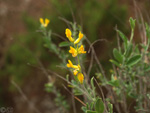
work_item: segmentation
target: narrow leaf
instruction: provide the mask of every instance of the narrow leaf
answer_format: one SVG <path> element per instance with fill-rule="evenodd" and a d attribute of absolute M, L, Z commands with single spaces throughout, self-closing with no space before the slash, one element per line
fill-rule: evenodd
<path fill-rule="evenodd" d="M 120 67 L 119 63 L 114 60 L 110 59 L 109 61 L 119 67 Z"/>
<path fill-rule="evenodd" d="M 127 47 L 127 43 L 128 39 L 127 38 L 121 31 L 117 30 L 117 32 L 118 32 L 120 37 L 121 37 L 125 44 L 125 47 Z"/>
<path fill-rule="evenodd" d="M 125 54 L 125 55 L 127 58 L 130 57 L 131 54 L 133 49 L 133 45 L 130 43 L 127 48 L 127 50 Z"/>
<path fill-rule="evenodd" d="M 141 59 L 141 55 L 136 55 L 132 57 L 127 61 L 127 65 L 129 66 L 132 66 L 138 63 Z"/>

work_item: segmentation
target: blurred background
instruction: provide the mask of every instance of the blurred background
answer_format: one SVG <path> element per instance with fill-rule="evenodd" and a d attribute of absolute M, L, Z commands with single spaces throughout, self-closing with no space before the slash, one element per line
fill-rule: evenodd
<path fill-rule="evenodd" d="M 12 107 L 14 113 L 59 113 L 57 106 L 54 101 L 55 95 L 51 93 L 45 92 L 45 85 L 48 81 L 48 79 L 40 68 L 42 64 L 45 69 L 49 69 L 62 75 L 65 77 L 68 71 L 58 68 L 57 65 L 59 65 L 61 61 L 57 56 L 46 49 L 43 45 L 42 35 L 36 31 L 40 28 L 39 17 L 51 19 L 51 21 L 47 29 L 51 29 L 53 32 L 65 37 L 65 29 L 67 28 L 67 24 L 61 19 L 63 18 L 69 21 L 74 22 L 82 26 L 83 32 L 91 42 L 100 39 L 104 39 L 107 41 L 99 41 L 94 44 L 94 48 L 98 57 L 102 64 L 105 70 L 111 69 L 109 61 L 112 53 L 112 49 L 117 46 L 117 41 L 115 27 L 116 27 L 126 34 L 128 37 L 130 34 L 129 17 L 138 18 L 141 13 L 145 21 L 150 22 L 149 18 L 150 12 L 149 13 L 150 1 L 148 0 L 135 0 L 136 6 L 132 0 L 0 0 L 0 107 Z M 61 86 L 66 83 L 57 77 L 53 77 L 56 86 L 60 91 L 62 95 L 65 95 L 66 101 L 70 104 L 69 113 L 72 113 L 71 95 Z M 135 33 L 134 39 L 135 43 L 141 41 L 140 36 L 140 32 L 137 26 Z M 63 40 L 53 35 L 53 42 L 58 44 Z M 81 105 L 79 102 L 75 101 L 78 113 L 83 113 L 80 109 Z M 91 60 L 90 59 L 90 55 L 87 54 L 87 61 Z M 89 45 L 87 45 L 85 50 L 89 50 Z"/>

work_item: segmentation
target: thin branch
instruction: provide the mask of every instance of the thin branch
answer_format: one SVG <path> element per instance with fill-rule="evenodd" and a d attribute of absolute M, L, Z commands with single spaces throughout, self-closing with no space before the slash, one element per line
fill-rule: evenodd
<path fill-rule="evenodd" d="M 52 33 L 52 35 L 56 36 L 63 40 L 67 41 L 68 40 L 64 37 L 56 33 Z"/>
<path fill-rule="evenodd" d="M 87 74 L 88 78 L 91 71 L 93 64 L 93 58 L 94 54 L 93 56 L 93 50 L 91 53 L 91 58 L 90 63 Z"/>
<path fill-rule="evenodd" d="M 68 0 L 68 3 L 72 16 L 74 24 L 76 21 L 74 13 L 71 5 L 70 0 Z"/>
<path fill-rule="evenodd" d="M 144 24 L 144 20 L 141 12 L 138 6 L 137 5 L 136 1 L 134 0 L 133 0 L 135 12 L 135 15 L 137 19 L 138 24 L 139 26 L 141 22 L 142 23 L 142 27 L 138 26 L 139 30 L 139 32 L 143 31 L 142 32 L 144 33 L 140 33 L 140 34 L 142 39 L 142 43 L 146 44 L 147 39 L 146 38 L 146 34 Z M 140 22 L 138 18 L 142 19 L 141 20 Z M 139 15 L 138 16 L 138 14 L 139 14 Z M 140 30 L 140 28 L 141 28 L 141 29 Z"/>
<path fill-rule="evenodd" d="M 71 27 L 70 28 L 71 22 L 64 18 L 59 16 L 58 18 L 67 24 L 67 25 L 70 29 Z"/>
<path fill-rule="evenodd" d="M 107 43 L 107 40 L 105 39 L 99 39 L 97 40 L 92 43 L 91 43 L 89 48 L 88 53 L 90 53 L 90 51 L 95 43 L 99 42 L 100 41 L 106 41 Z"/>
<path fill-rule="evenodd" d="M 101 64 L 102 63 L 100 63 L 95 51 L 93 46 L 91 46 L 91 48 L 93 52 L 94 57 L 99 67 L 101 72 L 102 72 L 102 74 L 106 80 L 106 76 L 103 68 Z M 89 45 L 91 45 L 91 43 L 87 38 L 86 36 L 85 38 L 86 40 Z"/>
<path fill-rule="evenodd" d="M 73 97 L 83 105 L 86 106 L 86 105 L 83 101 L 78 98 L 79 97 L 74 96 L 74 94 L 69 91 L 65 85 L 62 86 L 73 96 Z"/>
<path fill-rule="evenodd" d="M 71 98 L 72 96 L 72 101 L 73 109 L 74 113 L 77 113 L 75 101 L 74 95 L 72 93 Z M 71 91 L 73 92 L 73 88 Z"/>
<path fill-rule="evenodd" d="M 11 80 L 11 82 L 16 88 L 22 96 L 23 97 L 26 102 L 27 100 L 27 102 L 31 107 L 34 111 L 35 110 L 36 113 L 41 113 L 35 106 L 30 100 L 29 102 L 29 100 L 25 94 L 22 90 L 17 84 L 15 81 Z"/>

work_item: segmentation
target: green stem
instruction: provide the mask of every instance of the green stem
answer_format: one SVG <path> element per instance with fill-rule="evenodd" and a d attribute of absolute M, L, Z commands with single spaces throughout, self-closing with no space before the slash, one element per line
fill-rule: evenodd
<path fill-rule="evenodd" d="M 130 40 L 130 42 L 132 42 L 134 34 L 134 29 L 132 29 Z"/>

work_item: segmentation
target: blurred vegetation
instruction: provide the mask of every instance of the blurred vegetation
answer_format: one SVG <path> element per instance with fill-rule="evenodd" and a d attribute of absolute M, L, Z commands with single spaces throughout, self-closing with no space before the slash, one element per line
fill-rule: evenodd
<path fill-rule="evenodd" d="M 128 17 L 128 10 L 126 5 L 122 5 L 118 0 L 109 0 L 107 1 L 103 0 L 97 1 L 99 0 L 85 0 L 81 1 L 79 0 L 75 1 L 67 0 L 49 0 L 47 6 L 48 7 L 44 7 L 41 15 L 51 20 L 50 25 L 47 27 L 52 29 L 52 32 L 57 33 L 62 36 L 65 37 L 64 29 L 68 27 L 62 19 L 63 17 L 67 20 L 76 22 L 81 25 L 84 33 L 91 42 L 100 39 L 105 39 L 109 42 L 98 42 L 94 44 L 94 48 L 97 54 L 99 59 L 102 63 L 105 69 L 107 70 L 112 66 L 108 64 L 108 59 L 111 58 L 107 56 L 111 55 L 112 48 L 117 46 L 116 32 L 114 29 L 116 25 L 122 31 L 128 36 L 129 32 L 126 25 Z M 60 65 L 60 58 L 55 54 L 54 54 L 46 48 L 44 48 L 44 42 L 41 36 L 37 31 L 40 25 L 39 20 L 30 14 L 30 15 L 26 12 L 22 12 L 22 20 L 26 28 L 26 32 L 22 33 L 14 34 L 15 39 L 9 48 L 6 55 L 5 64 L 3 67 L 3 70 L 1 70 L 0 82 L 3 84 L 0 87 L 0 94 L 5 95 L 5 89 L 8 89 L 8 92 L 13 94 L 17 89 L 11 85 L 10 81 L 12 80 L 16 81 L 20 87 L 25 86 L 27 80 L 29 76 L 34 76 L 36 72 L 35 67 L 40 65 L 38 59 L 43 63 L 46 69 L 50 69 L 59 73 L 65 76 L 67 72 L 64 69 L 56 68 L 56 65 Z M 63 40 L 52 34 L 52 40 L 57 45 Z M 9 104 L 4 100 L 7 98 L 0 98 L 0 105 L 3 106 Z M 56 83 L 56 86 L 59 88 L 60 83 Z M 7 85 L 6 85 L 5 81 L 9 81 Z M 90 60 L 90 54 L 87 59 Z M 87 51 L 89 46 L 88 44 L 87 44 Z M 95 72 L 95 68 L 91 73 Z M 62 90 L 60 93 L 64 93 Z M 93 66 L 96 67 L 96 65 Z M 37 83 L 38 85 L 38 80 Z M 38 89 L 41 90 L 43 89 Z M 65 97 L 68 98 L 70 97 Z"/>

